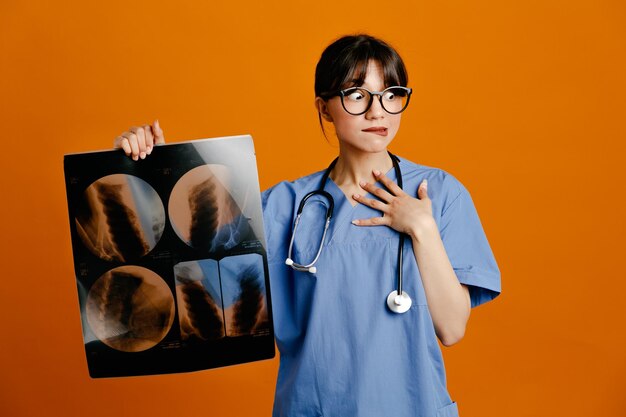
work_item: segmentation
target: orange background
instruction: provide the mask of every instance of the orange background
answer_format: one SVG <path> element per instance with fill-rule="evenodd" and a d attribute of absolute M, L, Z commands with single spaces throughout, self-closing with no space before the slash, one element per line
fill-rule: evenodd
<path fill-rule="evenodd" d="M 113 138 L 130 126 L 159 118 L 169 141 L 245 133 L 254 135 L 262 188 L 324 168 L 337 151 L 335 142 L 327 143 L 320 132 L 313 106 L 313 68 L 324 46 L 342 34 L 366 30 L 395 44 L 408 65 L 414 96 L 391 150 L 419 163 L 440 167 L 456 175 L 470 189 L 502 272 L 504 293 L 495 301 L 474 310 L 463 342 L 444 350 L 451 396 L 458 402 L 461 416 L 623 416 L 626 411 L 625 312 L 626 279 L 623 268 L 626 210 L 623 165 L 626 147 L 626 8 L 622 1 L 362 1 L 338 4 L 334 1 L 165 2 L 112 0 L 108 2 L 3 0 L 0 4 L 0 128 L 2 132 L 1 221 L 2 284 L 0 288 L 0 415 L 5 416 L 237 416 L 270 415 L 278 360 L 186 374 L 93 380 L 88 376 L 80 326 L 62 167 L 63 154 L 111 147 Z"/>

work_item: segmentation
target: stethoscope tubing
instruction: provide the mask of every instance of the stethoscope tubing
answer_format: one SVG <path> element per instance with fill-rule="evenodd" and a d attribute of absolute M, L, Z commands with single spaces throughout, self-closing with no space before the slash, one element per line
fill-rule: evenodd
<path fill-rule="evenodd" d="M 315 273 L 318 271 L 314 265 L 319 259 L 323 247 L 334 209 L 334 200 L 331 194 L 324 190 L 327 181 L 331 172 L 339 158 L 335 158 L 326 170 L 323 175 L 318 189 L 308 193 L 301 200 L 297 210 L 296 217 L 289 245 L 288 256 L 285 263 L 297 271 Z M 317 253 L 312 261 L 306 265 L 295 262 L 292 257 L 293 245 L 303 209 L 307 201 L 315 195 L 321 195 L 328 201 L 328 205 L 326 209 L 326 220 L 323 232 Z M 400 232 L 399 237 L 397 275 L 396 290 L 391 292 L 387 298 L 387 304 L 390 310 L 395 313 L 404 313 L 410 308 L 412 301 L 409 295 L 403 292 L 403 278 L 402 271 L 405 234 Z M 396 181 L 399 188 L 403 188 L 402 174 L 399 165 L 399 158 L 388 152 L 393 164 L 396 175 Z"/>
<path fill-rule="evenodd" d="M 296 233 L 301 215 L 301 213 L 298 213 L 295 221 L 294 228 L 290 242 L 288 256 L 286 264 L 290 266 L 296 270 L 303 272 L 308 272 L 315 273 L 316 269 L 314 265 L 320 257 L 323 246 L 325 239 L 330 223 L 331 217 L 327 217 L 317 253 L 314 259 L 308 264 L 304 265 L 294 262 L 291 256 L 294 241 L 294 237 Z"/>

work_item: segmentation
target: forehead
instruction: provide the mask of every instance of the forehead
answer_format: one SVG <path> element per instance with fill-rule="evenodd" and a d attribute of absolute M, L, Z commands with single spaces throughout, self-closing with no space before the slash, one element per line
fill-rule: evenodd
<path fill-rule="evenodd" d="M 355 68 L 353 74 L 348 79 L 343 88 L 347 88 L 357 86 L 362 86 L 366 88 L 376 90 L 385 88 L 385 77 L 384 70 L 381 63 L 375 60 L 369 60 L 366 64 L 360 65 Z"/>
<path fill-rule="evenodd" d="M 373 89 L 383 89 L 385 86 L 384 74 L 383 72 L 382 65 L 376 61 L 370 60 L 368 63 L 366 73 L 363 82 L 362 86 Z"/>

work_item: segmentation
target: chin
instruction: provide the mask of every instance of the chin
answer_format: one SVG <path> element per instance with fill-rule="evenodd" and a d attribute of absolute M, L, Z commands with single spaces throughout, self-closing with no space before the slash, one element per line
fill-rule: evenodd
<path fill-rule="evenodd" d="M 387 147 L 388 143 L 383 145 L 377 146 L 360 146 L 356 147 L 354 146 L 350 146 L 345 148 L 346 151 L 352 153 L 361 153 L 376 154 L 384 152 L 387 152 Z"/>
<path fill-rule="evenodd" d="M 387 137 L 383 138 L 372 140 L 363 141 L 358 148 L 363 151 L 374 153 L 385 152 L 392 141 L 393 140 Z"/>

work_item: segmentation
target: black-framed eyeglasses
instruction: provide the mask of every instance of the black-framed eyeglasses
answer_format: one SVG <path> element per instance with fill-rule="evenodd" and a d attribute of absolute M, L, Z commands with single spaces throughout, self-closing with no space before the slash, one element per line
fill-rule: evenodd
<path fill-rule="evenodd" d="M 411 88 L 399 86 L 392 86 L 380 91 L 371 91 L 362 87 L 353 87 L 339 91 L 336 95 L 340 96 L 342 105 L 345 111 L 352 115 L 360 115 L 366 113 L 370 108 L 373 102 L 373 97 L 377 95 L 383 109 L 388 113 L 393 114 L 398 114 L 404 111 L 407 107 L 409 103 L 412 90 Z"/>

